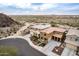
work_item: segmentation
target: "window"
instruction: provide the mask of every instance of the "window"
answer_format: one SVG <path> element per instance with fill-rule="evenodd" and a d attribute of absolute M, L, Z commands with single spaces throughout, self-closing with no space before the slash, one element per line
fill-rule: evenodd
<path fill-rule="evenodd" d="M 76 55 L 78 55 L 79 57 L 79 47 L 77 47 Z"/>
<path fill-rule="evenodd" d="M 75 41 L 79 40 L 77 39 L 76 37 Z"/>
<path fill-rule="evenodd" d="M 58 41 L 60 41 L 60 38 L 58 38 Z"/>
<path fill-rule="evenodd" d="M 79 37 L 78 36 L 75 40 L 75 41 L 79 41 Z"/>
<path fill-rule="evenodd" d="M 47 40 L 45 37 L 44 40 Z"/>
<path fill-rule="evenodd" d="M 39 39 L 40 38 L 40 34 L 38 34 Z"/>
<path fill-rule="evenodd" d="M 43 37 L 40 38 L 43 39 Z"/>
<path fill-rule="evenodd" d="M 46 34 L 43 35 L 46 36 Z"/>
<path fill-rule="evenodd" d="M 52 39 L 54 39 L 54 36 L 52 36 Z"/>
<path fill-rule="evenodd" d="M 57 38 L 58 37 L 55 37 L 55 41 Z"/>

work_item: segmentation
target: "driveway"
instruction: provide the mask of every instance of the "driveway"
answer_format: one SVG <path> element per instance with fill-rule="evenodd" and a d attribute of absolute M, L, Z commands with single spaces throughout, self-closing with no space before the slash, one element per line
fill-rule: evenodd
<path fill-rule="evenodd" d="M 60 45 L 62 43 L 52 40 L 50 40 L 47 45 L 43 48 L 44 53 L 50 56 L 59 56 L 57 54 L 52 52 L 52 51 L 55 47 Z"/>
<path fill-rule="evenodd" d="M 0 45 L 11 46 L 13 46 L 17 48 L 18 50 L 18 56 L 45 56 L 45 54 L 41 53 L 42 52 L 35 50 L 37 49 L 32 48 L 26 40 L 19 38 L 7 38 L 9 39 L 1 40 L 0 41 Z"/>

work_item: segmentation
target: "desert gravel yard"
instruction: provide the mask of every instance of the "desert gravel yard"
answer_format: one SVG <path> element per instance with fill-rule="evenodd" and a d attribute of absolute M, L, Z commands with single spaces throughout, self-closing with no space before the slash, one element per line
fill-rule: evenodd
<path fill-rule="evenodd" d="M 31 47 L 27 41 L 23 39 L 19 38 L 7 38 L 9 39 L 0 40 L 0 45 L 7 46 L 12 46 L 17 48 L 18 50 L 18 51 L 17 55 L 20 56 L 44 56 L 46 55 L 42 53 Z"/>

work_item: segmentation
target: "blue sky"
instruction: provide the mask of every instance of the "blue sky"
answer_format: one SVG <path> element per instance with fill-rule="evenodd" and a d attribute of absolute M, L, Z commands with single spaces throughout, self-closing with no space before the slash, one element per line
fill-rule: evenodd
<path fill-rule="evenodd" d="M 0 0 L 0 11 L 1 13 L 10 14 L 15 14 L 13 15 L 18 14 L 22 15 L 20 14 L 32 15 L 52 15 L 50 14 L 59 15 L 79 15 L 79 3 L 26 3 L 26 0 L 18 0 L 20 1 L 16 0 L 17 1 L 11 0 L 9 0 L 5 1 L 7 0 L 3 1 L 5 0 Z"/>

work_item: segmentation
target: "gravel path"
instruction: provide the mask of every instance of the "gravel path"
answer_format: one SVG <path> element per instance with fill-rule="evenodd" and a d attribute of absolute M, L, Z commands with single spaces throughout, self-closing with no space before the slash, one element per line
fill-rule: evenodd
<path fill-rule="evenodd" d="M 42 53 L 31 47 L 26 40 L 19 38 L 8 38 L 10 39 L 0 40 L 0 45 L 13 46 L 17 48 L 18 50 L 18 56 L 44 56 L 46 55 Z"/>

